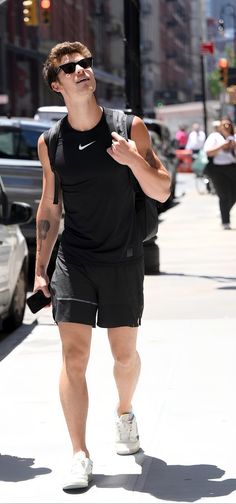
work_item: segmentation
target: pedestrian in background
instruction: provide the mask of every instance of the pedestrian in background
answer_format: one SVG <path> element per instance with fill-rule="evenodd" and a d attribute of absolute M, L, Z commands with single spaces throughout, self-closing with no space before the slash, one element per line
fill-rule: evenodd
<path fill-rule="evenodd" d="M 193 154 L 197 154 L 203 147 L 206 137 L 205 132 L 201 129 L 199 123 L 195 123 L 192 125 L 192 129 L 189 134 L 188 137 L 187 143 L 185 148 L 188 150 L 191 150 Z"/>
<path fill-rule="evenodd" d="M 176 133 L 175 137 L 176 141 L 176 148 L 179 149 L 185 149 L 186 144 L 188 139 L 188 135 L 186 131 L 186 127 L 181 125 L 180 124 L 179 129 Z"/>
<path fill-rule="evenodd" d="M 215 120 L 213 121 L 212 122 L 212 130 L 215 131 L 219 131 L 219 128 L 221 124 L 221 121 L 219 120 Z"/>
<path fill-rule="evenodd" d="M 229 119 L 225 118 L 221 120 L 221 121 L 217 131 L 212 132 L 205 141 L 204 150 L 210 159 L 212 157 L 212 162 L 207 169 L 207 173 L 210 176 L 215 188 L 217 194 L 219 198 L 219 204 L 223 229 L 230 230 L 230 211 L 236 201 L 236 136 L 234 132 L 234 125 Z"/>
<path fill-rule="evenodd" d="M 149 132 L 140 117 L 134 116 L 131 131 L 131 140 L 127 141 L 116 132 L 110 133 L 104 109 L 98 105 L 95 95 L 96 83 L 92 67 L 92 55 L 88 48 L 80 42 L 64 42 L 52 48 L 44 65 L 43 75 L 52 90 L 63 97 L 69 114 L 62 121 L 57 153 L 56 175 L 60 180 L 59 203 L 54 205 L 54 174 L 51 169 L 44 134 L 40 137 L 38 145 L 39 158 L 43 168 L 43 190 L 37 213 L 37 249 L 34 291 L 42 289 L 47 297 L 51 293 L 54 319 L 58 326 L 61 339 L 63 360 L 60 381 L 60 398 L 72 445 L 73 455 L 71 471 L 63 486 L 64 490 L 87 487 L 92 475 L 92 463 L 86 441 L 86 425 L 88 410 L 88 393 L 86 381 L 86 372 L 90 351 L 92 328 L 96 326 L 107 328 L 109 342 L 114 360 L 114 376 L 118 393 L 118 403 L 114 420 L 116 427 L 116 453 L 129 455 L 139 451 L 140 445 L 137 424 L 132 405 L 132 401 L 140 373 L 140 358 L 136 347 L 138 327 L 141 322 L 143 307 L 143 291 L 144 269 L 142 237 L 136 219 L 134 191 L 130 173 L 136 177 L 144 192 L 161 203 L 168 199 L 170 192 L 170 175 L 152 150 Z M 65 224 L 49 291 L 48 264 L 57 237 L 63 204 L 65 214 Z M 96 434 L 102 438 L 106 436 L 106 432 Z"/>

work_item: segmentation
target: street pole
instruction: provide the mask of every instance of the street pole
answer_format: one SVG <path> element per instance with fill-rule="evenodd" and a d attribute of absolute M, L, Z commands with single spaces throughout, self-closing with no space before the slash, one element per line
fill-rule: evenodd
<path fill-rule="evenodd" d="M 141 74 L 140 51 L 140 9 L 139 0 L 124 0 L 124 31 L 125 35 L 124 39 L 125 47 L 125 82 L 126 104 L 126 109 L 130 110 L 132 113 L 141 117 L 143 117 L 141 89 Z"/>
<path fill-rule="evenodd" d="M 202 51 L 200 54 L 200 64 L 201 80 L 202 94 L 203 116 L 204 130 L 207 137 L 208 127 L 207 109 L 206 102 L 206 85 L 205 66 L 204 57 Z M 200 0 L 199 8 L 200 10 L 200 23 L 201 21 L 200 30 L 200 38 L 201 46 L 203 43 L 206 39 L 207 32 L 206 25 L 206 17 L 205 0 Z"/>
<path fill-rule="evenodd" d="M 206 95 L 205 76 L 205 69 L 203 56 L 201 53 L 200 58 L 201 73 L 202 91 L 202 98 L 203 108 L 203 112 L 204 130 L 207 137 L 208 134 L 208 127 L 207 114 L 206 99 Z"/>
<path fill-rule="evenodd" d="M 5 97 L 7 101 L 3 104 L 0 105 L 2 115 L 7 113 L 8 105 L 8 94 L 6 76 L 6 67 L 7 69 L 6 60 L 5 40 L 6 34 L 6 1 L 2 0 L 3 1 L 0 0 L 0 55 L 1 65 L 2 69 L 0 77 L 0 94 L 1 94 Z"/>

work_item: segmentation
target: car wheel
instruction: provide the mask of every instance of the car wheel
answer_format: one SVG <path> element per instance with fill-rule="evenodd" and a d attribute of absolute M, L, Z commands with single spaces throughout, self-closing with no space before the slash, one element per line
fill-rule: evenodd
<path fill-rule="evenodd" d="M 12 331 L 19 327 L 22 323 L 24 315 L 26 301 L 27 289 L 27 272 L 25 267 L 23 266 L 18 277 L 18 278 L 13 295 L 10 307 L 9 314 L 3 322 L 3 330 L 8 331 Z"/>

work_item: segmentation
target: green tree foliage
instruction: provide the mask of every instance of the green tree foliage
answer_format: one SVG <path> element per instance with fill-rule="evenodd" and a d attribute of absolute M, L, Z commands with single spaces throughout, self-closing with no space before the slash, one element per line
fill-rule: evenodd
<path fill-rule="evenodd" d="M 218 99 L 217 98 L 219 97 L 221 89 L 220 78 L 219 71 L 220 70 L 216 69 L 215 70 L 210 73 L 209 73 L 207 78 L 208 80 L 208 84 L 209 90 L 211 94 L 212 98 Z"/>

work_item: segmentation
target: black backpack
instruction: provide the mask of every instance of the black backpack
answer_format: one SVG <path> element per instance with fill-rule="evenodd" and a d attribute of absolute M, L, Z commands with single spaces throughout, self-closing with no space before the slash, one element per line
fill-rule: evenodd
<path fill-rule="evenodd" d="M 133 175 L 131 170 L 129 170 L 130 175 L 135 194 L 135 206 L 138 222 L 142 232 L 142 238 L 144 242 L 156 236 L 158 229 L 158 214 L 157 201 L 147 196 L 141 188 L 137 180 Z M 57 145 L 62 123 L 65 119 L 64 117 L 58 121 L 48 130 L 44 132 L 44 137 L 48 150 L 48 154 L 52 170 L 55 176 L 54 204 L 58 204 L 58 194 L 60 183 L 59 177 L 56 170 L 55 163 Z M 116 131 L 127 140 L 129 138 L 134 115 L 129 115 L 120 110 L 103 107 L 108 125 L 111 132 Z"/>

